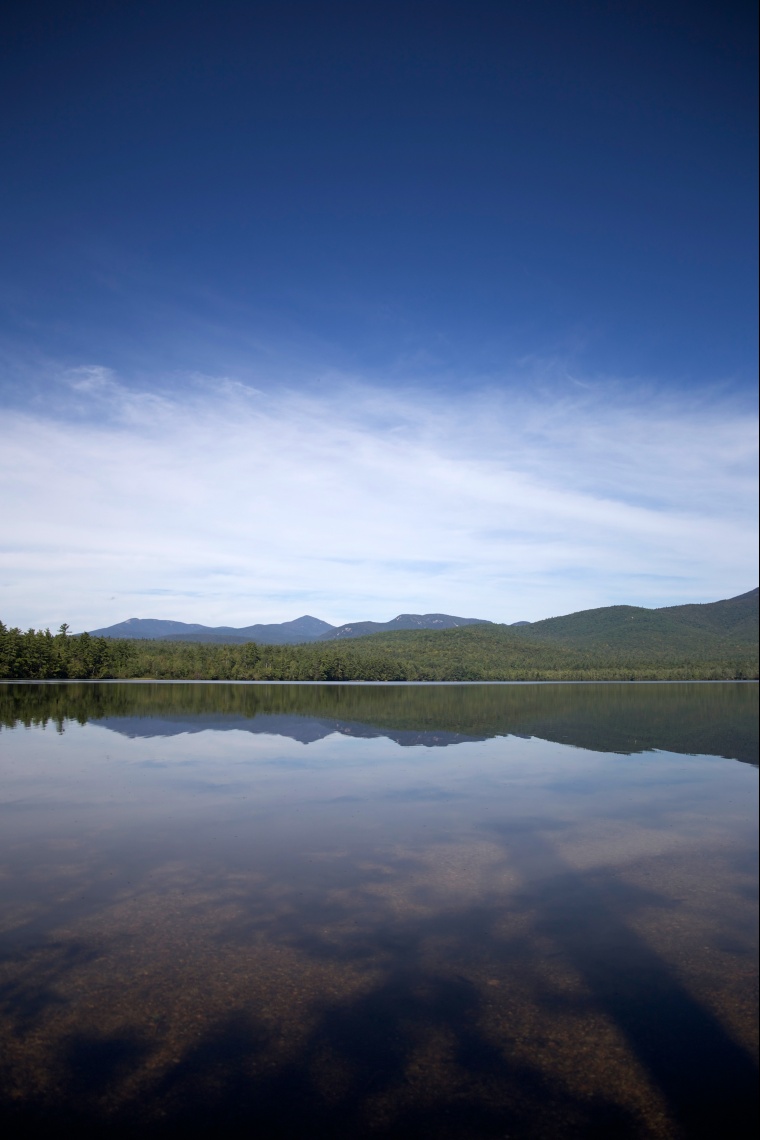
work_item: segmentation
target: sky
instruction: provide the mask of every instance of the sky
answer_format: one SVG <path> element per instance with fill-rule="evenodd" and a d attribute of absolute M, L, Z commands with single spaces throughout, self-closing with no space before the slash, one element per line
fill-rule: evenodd
<path fill-rule="evenodd" d="M 615 0 L 332 1 L 27 3 L 12 3 L 0 47 L 0 395 L 4 445 L 0 454 L 0 619 L 15 626 L 94 628 L 137 616 L 239 626 L 312 614 L 333 622 L 389 619 L 399 612 L 443 612 L 510 623 L 618 603 L 657 606 L 730 597 L 757 585 L 756 5 Z"/>

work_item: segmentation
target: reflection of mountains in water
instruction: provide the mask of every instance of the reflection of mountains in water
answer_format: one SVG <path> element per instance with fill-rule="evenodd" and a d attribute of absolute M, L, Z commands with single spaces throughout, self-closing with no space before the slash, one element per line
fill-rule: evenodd
<path fill-rule="evenodd" d="M 287 737 L 304 744 L 309 744 L 335 734 L 359 738 L 387 738 L 402 746 L 418 746 L 437 747 L 488 739 L 486 735 L 468 735 L 444 731 L 423 731 L 383 728 L 361 723 L 294 715 L 278 715 L 258 714 L 254 718 L 218 716 L 212 714 L 193 717 L 137 718 L 106 717 L 96 721 L 99 725 L 133 738 L 144 738 L 202 732 L 234 730 Z"/>
<path fill-rule="evenodd" d="M 232 728 L 280 734 L 308 743 L 334 732 L 361 737 L 385 736 L 401 745 L 441 746 L 501 736 L 535 737 L 596 751 L 630 754 L 653 750 L 721 756 L 757 764 L 758 746 L 757 685 L 742 682 L 430 685 L 263 684 L 146 682 L 17 684 L 0 683 L 0 725 L 56 723 L 61 731 L 67 721 L 96 722 L 132 736 L 151 736 Z"/>

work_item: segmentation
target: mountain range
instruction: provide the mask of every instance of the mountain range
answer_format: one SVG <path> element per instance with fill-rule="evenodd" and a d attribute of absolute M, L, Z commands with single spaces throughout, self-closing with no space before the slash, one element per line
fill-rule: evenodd
<path fill-rule="evenodd" d="M 385 623 L 369 621 L 349 623 L 336 627 L 320 619 L 307 615 L 284 623 L 256 624 L 243 628 L 225 627 L 214 627 L 168 620 L 132 618 L 112 626 L 90 631 L 92 636 L 135 639 L 229 643 L 242 643 L 253 641 L 264 644 L 298 644 L 324 640 L 344 639 L 400 630 L 431 629 L 447 629 L 476 624 L 493 624 L 482 619 L 458 617 L 444 614 L 402 614 Z"/>
<path fill-rule="evenodd" d="M 609 652 L 633 649 L 655 651 L 704 652 L 708 643 L 718 647 L 756 646 L 758 633 L 758 588 L 736 597 L 705 604 L 689 604 L 652 609 L 622 605 L 597 608 L 533 622 L 517 622 L 508 627 L 482 619 L 456 617 L 444 614 L 402 614 L 386 623 L 368 621 L 349 623 L 336 627 L 309 615 L 284 623 L 258 624 L 242 628 L 215 627 L 172 621 L 134 618 L 90 633 L 102 637 L 194 642 L 292 644 L 360 638 L 370 636 L 379 645 L 393 632 L 453 631 L 470 626 L 488 627 L 494 635 L 507 629 L 533 643 L 549 643 L 558 647 Z"/>

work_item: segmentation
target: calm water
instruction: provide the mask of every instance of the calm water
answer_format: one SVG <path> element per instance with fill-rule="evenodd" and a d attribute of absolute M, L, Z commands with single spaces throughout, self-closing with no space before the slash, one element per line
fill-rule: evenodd
<path fill-rule="evenodd" d="M 740 1137 L 751 1134 L 757 1066 L 756 1012 L 757 686 L 748 684 L 384 686 L 379 685 L 1 684 L 0 991 L 3 1036 L 1 1114 L 14 1136 L 50 1134 L 75 1124 L 79 1135 L 197 1135 L 305 1138 Z"/>

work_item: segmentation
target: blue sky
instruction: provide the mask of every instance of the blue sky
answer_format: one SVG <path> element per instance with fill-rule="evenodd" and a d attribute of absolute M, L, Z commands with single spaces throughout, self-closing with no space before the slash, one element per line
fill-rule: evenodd
<path fill-rule="evenodd" d="M 1 51 L 0 382 L 6 424 L 0 614 L 11 623 L 96 626 L 136 615 L 243 624 L 311 612 L 335 622 L 433 609 L 510 621 L 619 602 L 655 605 L 728 596 L 755 585 L 756 220 L 754 4 L 518 2 L 219 3 L 16 4 Z"/>

